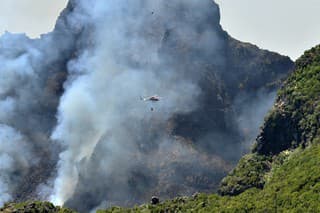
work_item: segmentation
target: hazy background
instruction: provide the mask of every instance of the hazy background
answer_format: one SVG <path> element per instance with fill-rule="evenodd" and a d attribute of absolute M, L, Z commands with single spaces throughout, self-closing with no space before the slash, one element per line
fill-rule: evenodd
<path fill-rule="evenodd" d="M 301 55 L 303 51 L 319 43 L 320 43 L 320 0 L 267 0 L 215 0 L 219 4 L 221 8 L 223 28 L 229 32 L 234 37 L 240 40 L 250 42 L 256 44 L 262 48 L 276 51 L 282 54 L 287 55 L 294 59 Z M 13 32 L 25 32 L 32 37 L 36 37 L 40 34 L 50 31 L 53 27 L 58 14 L 65 7 L 67 0 L 1 0 L 0 17 L 0 34 L 6 30 Z"/>
<path fill-rule="evenodd" d="M 265 49 L 276 51 L 282 54 L 287 55 L 294 59 L 300 56 L 306 50 L 320 43 L 320 1 L 318 0 L 234 0 L 215 0 L 220 5 L 221 13 L 221 19 L 223 28 L 234 37 L 242 41 L 247 41 L 255 44 Z"/>
<path fill-rule="evenodd" d="M 1 0 L 0 15 L 0 35 L 5 31 L 16 32 L 24 32 L 28 35 L 32 37 L 37 37 L 41 34 L 52 30 L 58 15 L 65 6 L 66 6 L 67 0 Z"/>

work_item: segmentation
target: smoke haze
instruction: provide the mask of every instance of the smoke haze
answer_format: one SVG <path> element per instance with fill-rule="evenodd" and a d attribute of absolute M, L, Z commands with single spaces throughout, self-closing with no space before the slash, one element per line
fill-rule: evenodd
<path fill-rule="evenodd" d="M 266 84 L 283 78 L 292 66 L 291 60 L 254 48 L 246 56 L 249 61 L 256 60 L 258 65 L 248 66 L 232 48 L 238 50 L 244 47 L 233 48 L 237 44 L 220 27 L 219 7 L 213 1 L 180 0 L 168 1 L 126 0 L 111 1 L 99 0 L 71 0 L 59 18 L 53 32 L 34 40 L 22 35 L 5 34 L 0 40 L 0 151 L 0 172 L 0 204 L 12 200 L 22 200 L 29 197 L 34 198 L 49 199 L 56 204 L 69 206 L 85 213 L 101 205 L 131 205 L 147 201 L 154 194 L 164 199 L 180 195 L 190 195 L 198 191 L 209 192 L 216 189 L 219 182 L 242 154 L 241 150 L 247 150 L 253 140 L 267 110 L 267 105 L 261 103 L 262 96 L 267 97 L 262 103 L 272 103 L 275 95 L 276 86 L 262 91 Z M 162 98 L 158 103 L 144 102 L 139 98 L 157 94 Z M 261 70 L 260 60 L 267 57 L 276 59 Z M 250 87 L 237 92 L 243 77 Z M 271 69 L 276 69 L 271 78 L 263 76 Z M 256 72 L 250 77 L 251 69 Z M 249 135 L 242 129 L 249 129 Z M 235 62 L 240 59 L 243 64 Z"/>
<path fill-rule="evenodd" d="M 26 0 L 22 1 L 10 0 L 1 0 L 0 17 L 0 34 L 4 34 L 4 31 L 8 31 L 18 33 L 24 32 L 28 35 L 34 38 L 38 37 L 45 32 L 52 31 L 58 14 L 66 5 L 66 0 L 57 0 L 53 1 L 49 0 Z"/>
<path fill-rule="evenodd" d="M 124 160 L 123 156 L 137 155 L 142 151 L 138 146 L 139 140 L 145 141 L 147 132 L 143 133 L 146 123 L 162 126 L 175 113 L 184 113 L 194 110 L 200 90 L 197 85 L 196 75 L 192 78 L 184 77 L 182 73 L 173 69 L 159 53 L 166 26 L 162 22 L 154 24 L 160 16 L 169 17 L 166 13 L 168 8 L 159 1 L 150 2 L 146 1 L 129 2 L 124 0 L 104 5 L 103 1 L 90 2 L 84 1 L 77 4 L 70 22 L 79 23 L 89 22 L 90 32 L 85 38 L 91 40 L 89 48 L 86 44 L 84 51 L 80 49 L 80 55 L 69 63 L 69 80 L 66 86 L 66 91 L 61 100 L 59 108 L 58 126 L 53 133 L 52 138 L 65 144 L 67 148 L 60 156 L 58 177 L 55 182 L 54 202 L 57 196 L 61 200 L 56 202 L 61 204 L 71 197 L 78 182 L 79 172 L 75 166 L 90 161 L 96 145 L 102 146 L 99 150 L 105 150 L 105 153 L 112 152 L 112 156 L 104 156 L 103 152 L 99 155 L 97 164 L 101 162 L 115 162 L 117 167 L 112 169 L 115 165 L 104 166 L 101 173 L 107 172 L 106 181 L 114 176 L 129 177 L 130 162 L 132 157 Z M 159 94 L 165 97 L 161 103 L 154 106 L 141 102 L 136 98 L 142 95 Z M 156 132 L 150 131 L 154 141 L 159 146 L 166 141 L 164 132 L 159 128 Z M 182 35 L 193 33 L 189 26 L 181 24 L 179 32 Z M 200 11 L 204 11 L 204 5 L 196 4 Z M 156 113 L 150 113 L 150 107 L 156 107 Z M 87 13 L 88 17 L 79 16 L 77 10 L 81 10 L 80 15 Z M 154 33 L 153 27 L 158 27 L 159 34 Z M 148 152 L 144 159 L 152 158 Z M 200 44 L 206 42 L 199 39 Z M 173 3 L 172 7 L 180 5 Z M 118 171 L 123 174 L 115 175 Z M 206 32 L 211 33 L 214 37 L 214 32 Z M 118 187 L 117 191 L 122 191 Z"/>

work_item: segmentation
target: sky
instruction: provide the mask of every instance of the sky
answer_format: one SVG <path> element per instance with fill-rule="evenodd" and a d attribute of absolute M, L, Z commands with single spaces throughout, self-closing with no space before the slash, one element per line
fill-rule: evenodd
<path fill-rule="evenodd" d="M 320 43 L 320 0 L 215 0 L 220 5 L 221 13 L 221 23 L 223 27 L 230 35 L 239 40 L 253 43 L 262 48 L 271 50 L 290 56 L 293 60 L 302 55 L 304 51 Z"/>
<path fill-rule="evenodd" d="M 301 55 L 306 50 L 320 43 L 320 0 L 216 0 L 221 9 L 221 23 L 223 27 L 230 35 L 239 40 L 253 43 L 264 49 L 272 50 L 295 59 Z M 0 34 L 6 31 L 19 33 L 24 32 L 31 37 L 37 37 L 41 34 L 48 32 L 52 30 L 57 17 L 66 4 L 68 0 L 1 0 L 0 15 Z"/>
<path fill-rule="evenodd" d="M 1 0 L 0 15 L 0 34 L 6 31 L 18 33 L 22 33 L 24 32 L 31 37 L 39 37 L 39 35 L 47 32 L 52 30 L 58 15 L 63 9 L 66 5 L 67 0 Z"/>

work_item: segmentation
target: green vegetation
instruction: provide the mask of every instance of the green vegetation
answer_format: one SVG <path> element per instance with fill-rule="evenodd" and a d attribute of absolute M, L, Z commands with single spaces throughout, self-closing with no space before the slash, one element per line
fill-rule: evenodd
<path fill-rule="evenodd" d="M 296 70 L 287 80 L 284 86 L 279 90 L 277 102 L 274 108 L 266 120 L 265 125 L 256 146 L 255 151 L 260 154 L 277 154 L 284 150 L 292 148 L 296 148 L 300 145 L 307 146 L 310 141 L 319 136 L 320 122 L 320 62 L 318 54 L 320 54 L 320 46 L 318 46 L 309 51 L 296 62 Z M 305 56 L 310 56 L 310 59 Z"/>
<path fill-rule="evenodd" d="M 279 92 L 279 99 L 285 101 L 284 110 L 291 115 L 292 119 L 297 120 L 298 122 L 298 126 L 302 134 L 301 135 L 303 142 L 309 141 L 313 139 L 314 137 L 319 136 L 320 122 L 320 52 L 320 46 L 317 46 L 308 51 L 296 62 L 297 70 L 291 75 L 287 81 L 286 85 Z"/>
<path fill-rule="evenodd" d="M 263 188 L 265 181 L 265 176 L 264 178 L 265 173 L 269 171 L 271 166 L 271 162 L 269 157 L 264 156 L 255 154 L 250 154 L 243 157 L 239 162 L 237 166 L 227 177 L 222 180 L 219 192 L 222 195 L 237 195 L 249 188 L 255 187 L 258 188 Z"/>
<path fill-rule="evenodd" d="M 253 153 L 242 158 L 236 168 L 223 180 L 219 191 L 221 195 L 236 195 L 251 187 L 259 188 L 263 188 L 267 178 L 270 176 L 269 172 L 271 168 L 281 164 L 285 156 L 283 153 L 286 150 L 293 150 L 299 147 L 306 147 L 315 139 L 320 137 L 320 61 L 318 55 L 320 55 L 320 45 L 308 51 L 297 62 L 297 69 L 288 79 L 283 87 L 279 90 L 277 102 L 272 110 L 266 118 L 265 123 L 253 149 Z M 310 60 L 306 55 L 308 55 L 315 60 Z"/>
<path fill-rule="evenodd" d="M 7 213 L 75 213 L 75 211 L 66 208 L 58 207 L 54 206 L 53 204 L 48 202 L 32 201 L 26 201 L 28 202 L 18 203 L 10 203 L 6 204 L 3 208 L 0 209 L 0 212 Z"/>
<path fill-rule="evenodd" d="M 320 65 L 320 45 L 317 46 L 312 48 L 304 53 L 295 63 L 298 69 L 302 69 L 307 67 L 311 65 Z"/>
<path fill-rule="evenodd" d="M 298 69 L 289 79 L 286 87 L 279 92 L 280 97 L 286 101 L 285 110 L 290 113 L 293 119 L 298 120 L 298 124 L 299 128 L 302 132 L 302 136 L 305 141 L 319 135 L 320 117 L 320 103 L 319 105 L 320 97 L 320 65 L 311 65 L 306 68 Z"/>

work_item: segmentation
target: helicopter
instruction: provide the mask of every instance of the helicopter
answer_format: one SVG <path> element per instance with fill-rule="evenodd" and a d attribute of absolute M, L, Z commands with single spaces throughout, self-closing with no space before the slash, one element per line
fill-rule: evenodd
<path fill-rule="evenodd" d="M 153 96 L 146 97 L 142 97 L 142 95 L 140 98 L 141 100 L 147 102 L 147 101 L 152 102 L 158 102 L 162 99 L 161 97 L 157 95 L 153 95 Z M 152 111 L 156 110 L 152 107 L 149 109 Z"/>
<path fill-rule="evenodd" d="M 161 97 L 157 95 L 152 95 L 154 96 L 144 97 L 140 97 L 141 100 L 144 101 L 158 102 L 159 101 L 162 99 Z"/>

